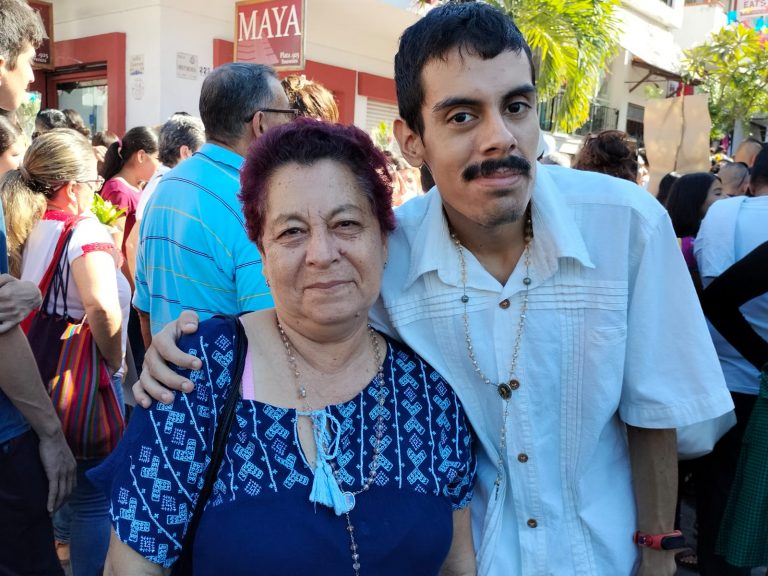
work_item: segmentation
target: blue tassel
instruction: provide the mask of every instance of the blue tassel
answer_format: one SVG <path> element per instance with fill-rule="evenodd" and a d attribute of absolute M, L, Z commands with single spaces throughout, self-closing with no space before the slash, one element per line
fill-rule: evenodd
<path fill-rule="evenodd" d="M 317 449 L 317 463 L 315 468 L 312 488 L 309 498 L 311 502 L 320 504 L 334 509 L 336 515 L 341 515 L 352 510 L 356 501 L 353 493 L 343 493 L 333 473 L 333 470 L 328 461 L 336 457 L 339 451 L 338 444 L 339 440 L 338 431 L 340 426 L 337 419 L 321 410 L 316 412 L 299 413 L 299 415 L 306 415 L 311 417 L 313 421 L 313 433 Z M 326 426 L 328 419 L 336 439 L 331 443 Z M 330 455 L 326 449 L 326 444 L 331 446 Z"/>
<path fill-rule="evenodd" d="M 329 507 L 333 507 L 333 502 L 332 491 L 334 487 L 338 490 L 338 485 L 336 481 L 333 477 L 331 466 L 324 460 L 318 457 L 318 464 L 315 469 L 314 474 L 314 478 L 310 497 L 310 501 Z"/>
<path fill-rule="evenodd" d="M 330 465 L 324 459 L 318 458 L 319 463 L 314 472 L 314 478 L 311 492 L 309 498 L 311 502 L 317 503 L 334 509 L 336 515 L 341 515 L 350 511 L 354 503 L 354 498 L 350 498 L 342 492 L 334 476 Z"/>

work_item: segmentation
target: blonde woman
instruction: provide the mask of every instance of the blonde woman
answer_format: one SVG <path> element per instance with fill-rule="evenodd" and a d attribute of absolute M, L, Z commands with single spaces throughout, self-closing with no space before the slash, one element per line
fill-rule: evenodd
<path fill-rule="evenodd" d="M 38 194 L 14 193 L 13 186 L 2 186 L 0 193 L 6 218 L 7 236 L 7 250 L 9 269 L 9 273 L 16 278 L 21 278 L 22 260 L 24 244 L 35 225 L 44 215 L 46 208 L 45 198 Z"/>
<path fill-rule="evenodd" d="M 288 75 L 281 82 L 290 104 L 291 108 L 297 110 L 297 115 L 335 123 L 339 121 L 339 111 L 333 93 L 321 84 L 307 78 L 303 75 Z"/>
<path fill-rule="evenodd" d="M 119 373 L 123 359 L 122 330 L 130 301 L 130 292 L 127 282 L 117 268 L 115 247 L 107 230 L 90 212 L 94 193 L 101 183 L 96 171 L 96 161 L 90 143 L 83 135 L 68 129 L 55 129 L 36 138 L 27 151 L 20 167 L 6 174 L 0 183 L 3 196 L 15 200 L 6 206 L 8 222 L 17 222 L 21 230 L 30 230 L 28 237 L 21 233 L 17 238 L 23 248 L 21 278 L 39 283 L 50 263 L 65 222 L 74 217 L 80 217 L 65 253 L 70 272 L 65 277 L 64 298 L 49 305 L 48 313 L 66 314 L 75 320 L 87 315 L 96 345 L 113 372 Z M 72 573 L 76 576 L 101 574 L 109 539 L 109 506 L 107 500 L 85 477 L 85 471 L 102 461 L 97 460 L 78 460 L 77 486 L 68 501 L 71 512 L 69 531 Z M 44 210 L 30 209 L 25 218 L 15 212 L 17 208 L 25 204 L 29 206 L 43 205 Z M 122 406 L 121 387 L 116 386 L 116 392 Z"/>

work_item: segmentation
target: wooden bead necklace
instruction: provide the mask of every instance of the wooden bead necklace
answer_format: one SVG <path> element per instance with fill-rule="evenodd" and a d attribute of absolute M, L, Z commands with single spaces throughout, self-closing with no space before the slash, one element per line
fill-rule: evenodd
<path fill-rule="evenodd" d="M 509 382 L 494 383 L 481 369 L 476 357 L 470 334 L 468 308 L 469 297 L 467 293 L 467 272 L 463 246 L 452 230 L 451 237 L 457 250 L 460 265 L 463 293 L 460 299 L 463 305 L 463 320 L 465 341 L 469 358 L 476 373 L 484 383 L 494 387 L 503 401 L 502 426 L 501 424 L 497 464 L 497 475 L 494 483 L 495 487 L 495 495 L 497 499 L 504 474 L 508 415 L 509 411 L 509 402 L 513 391 L 519 388 L 520 382 L 515 376 L 517 370 L 529 299 L 529 289 L 532 281 L 530 275 L 530 244 L 533 238 L 531 211 L 530 203 L 526 210 L 525 219 L 523 260 L 525 269 L 523 281 L 524 289 L 521 299 L 520 315 L 518 321 L 515 339 L 512 349 L 512 357 L 509 370 Z"/>

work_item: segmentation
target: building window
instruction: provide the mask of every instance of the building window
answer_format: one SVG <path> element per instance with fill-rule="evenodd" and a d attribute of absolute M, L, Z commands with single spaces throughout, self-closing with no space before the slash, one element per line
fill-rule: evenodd
<path fill-rule="evenodd" d="M 616 129 L 618 124 L 619 111 L 593 101 L 590 105 L 588 120 L 582 126 L 576 129 L 573 133 L 579 135 L 583 135 L 600 132 L 606 130 Z M 539 102 L 539 123 L 542 130 L 554 132 L 556 128 L 555 123 L 555 119 L 558 115 L 561 102 L 561 95 L 557 95 L 554 99 L 544 102 Z"/>
<path fill-rule="evenodd" d="M 644 107 L 629 103 L 628 105 L 627 114 L 626 131 L 629 136 L 637 140 L 639 143 L 644 141 Z"/>

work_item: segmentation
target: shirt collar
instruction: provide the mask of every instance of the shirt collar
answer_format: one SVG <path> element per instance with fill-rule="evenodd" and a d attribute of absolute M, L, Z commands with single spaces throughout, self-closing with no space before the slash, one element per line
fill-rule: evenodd
<path fill-rule="evenodd" d="M 532 258 L 539 282 L 549 277 L 557 270 L 559 258 L 572 258 L 589 268 L 594 267 L 582 235 L 578 227 L 572 210 L 565 197 L 557 188 L 547 168 L 538 164 L 533 196 L 533 227 L 536 240 Z M 456 253 L 437 188 L 433 187 L 427 194 L 427 207 L 423 218 L 414 237 L 423 241 L 411 243 L 411 261 L 404 288 L 408 288 L 421 276 L 429 272 L 436 271 L 443 282 L 457 286 L 461 282 L 459 268 L 456 264 Z"/>
<path fill-rule="evenodd" d="M 411 261 L 404 288 L 408 288 L 422 275 L 435 270 L 442 272 L 441 276 L 444 281 L 454 284 L 459 283 L 459 272 L 456 266 L 445 267 L 447 262 L 453 262 L 456 256 L 447 221 L 443 212 L 442 201 L 437 188 L 433 187 L 426 195 L 427 204 L 425 213 L 417 232 L 414 237 L 423 241 L 411 243 Z"/>
<path fill-rule="evenodd" d="M 217 163 L 225 165 L 239 172 L 241 169 L 244 162 L 244 157 L 232 151 L 214 143 L 210 142 L 206 143 L 199 149 L 197 153 L 202 155 Z"/>
<path fill-rule="evenodd" d="M 561 258 L 572 258 L 588 268 L 595 268 L 568 199 L 553 178 L 551 171 L 558 170 L 570 176 L 568 169 L 546 166 L 538 164 L 533 199 L 533 222 L 534 234 L 538 244 L 537 252 L 544 260 L 543 264 L 553 273 L 557 268 L 557 260 Z"/>

